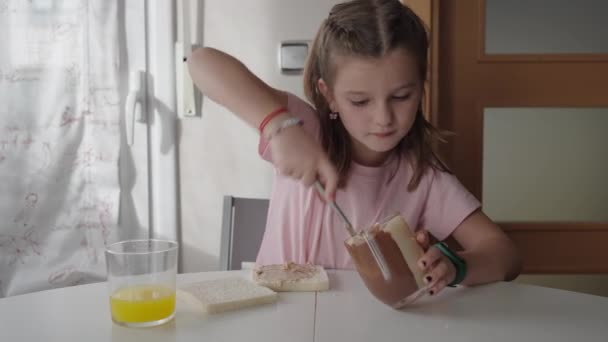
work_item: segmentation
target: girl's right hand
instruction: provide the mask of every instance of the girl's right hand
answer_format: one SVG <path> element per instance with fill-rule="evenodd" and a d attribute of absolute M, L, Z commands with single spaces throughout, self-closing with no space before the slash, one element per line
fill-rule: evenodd
<path fill-rule="evenodd" d="M 271 139 L 270 143 L 272 154 L 273 163 L 281 174 L 300 180 L 307 186 L 311 186 L 318 179 L 325 189 L 326 193 L 326 201 L 334 201 L 338 182 L 338 173 L 319 143 L 303 129 L 297 126 L 286 129 Z"/>

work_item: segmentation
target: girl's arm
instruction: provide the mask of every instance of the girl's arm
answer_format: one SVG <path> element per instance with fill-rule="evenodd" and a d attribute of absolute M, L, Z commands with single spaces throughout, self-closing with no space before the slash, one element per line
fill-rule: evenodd
<path fill-rule="evenodd" d="M 216 49 L 206 47 L 194 50 L 188 61 L 189 71 L 194 82 L 200 91 L 209 98 L 234 113 L 252 127 L 257 128 L 267 114 L 278 108 L 287 106 L 287 97 L 284 93 L 269 86 L 248 70 L 246 66 L 235 58 Z"/>
<path fill-rule="evenodd" d="M 188 65 L 191 76 L 196 86 L 205 96 L 230 110 L 252 127 L 257 128 L 268 114 L 281 107 L 287 107 L 287 95 L 283 92 L 269 86 L 249 71 L 245 65 L 233 57 L 216 49 L 205 47 L 194 51 L 188 61 Z M 301 128 L 293 125 L 272 138 L 270 142 L 273 163 L 281 173 L 300 180 L 306 185 L 311 186 L 318 178 L 326 187 L 327 199 L 333 198 L 337 187 L 338 176 L 334 167 L 318 142 Z M 289 113 L 283 113 L 270 121 L 261 133 L 268 137 L 269 132 L 274 132 L 283 121 L 290 117 Z"/>
<path fill-rule="evenodd" d="M 485 215 L 481 210 L 477 210 L 462 222 L 455 230 L 452 235 L 464 250 L 457 254 L 467 262 L 467 274 L 462 283 L 466 285 L 477 285 L 499 281 L 515 279 L 521 271 L 522 261 L 515 245 L 502 230 Z M 441 253 L 437 248 L 431 247 L 419 261 L 419 267 L 427 272 L 426 276 L 432 278 L 429 282 L 433 284 L 431 290 L 434 294 L 440 291 L 456 277 L 455 269 L 451 262 L 445 257 Z M 422 233 L 417 236 L 419 242 L 423 245 L 428 244 L 428 236 Z"/>
<path fill-rule="evenodd" d="M 504 280 L 510 281 L 514 279 L 520 274 L 522 266 L 522 261 L 515 245 L 498 226 L 487 217 L 482 211 L 478 210 L 462 222 L 456 229 L 453 234 L 454 237 L 463 248 L 463 251 L 458 254 L 466 260 L 469 270 L 462 284 L 471 285 L 475 285 Z"/>

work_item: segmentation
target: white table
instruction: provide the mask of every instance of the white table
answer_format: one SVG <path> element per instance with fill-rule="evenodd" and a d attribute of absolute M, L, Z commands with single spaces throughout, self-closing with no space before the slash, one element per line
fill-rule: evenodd
<path fill-rule="evenodd" d="M 0 299 L 0 341 L 195 341 L 313 341 L 317 342 L 334 341 L 448 341 L 552 341 L 608 341 L 608 298 L 604 298 L 564 291 L 509 283 L 502 283 L 468 289 L 450 289 L 434 298 L 427 298 L 407 310 L 395 311 L 378 302 L 369 294 L 356 273 L 345 271 L 330 271 L 331 290 L 323 293 L 282 293 L 277 303 L 224 314 L 206 316 L 178 298 L 176 319 L 172 322 L 155 328 L 130 329 L 114 325 L 110 320 L 107 287 L 105 283 L 78 286 Z M 179 275 L 178 284 L 244 274 L 240 272 L 212 272 Z"/>
<path fill-rule="evenodd" d="M 367 290 L 356 274 L 349 272 L 340 272 L 331 276 L 333 291 L 317 295 L 315 341 L 343 341 L 356 342 L 361 341 L 462 342 L 486 341 L 491 342 L 543 341 L 552 342 L 564 341 L 573 342 L 608 341 L 608 298 L 514 283 L 499 283 L 473 288 L 447 289 L 434 298 L 426 297 L 404 311 L 396 311 L 379 303 L 370 295 L 365 295 Z"/>

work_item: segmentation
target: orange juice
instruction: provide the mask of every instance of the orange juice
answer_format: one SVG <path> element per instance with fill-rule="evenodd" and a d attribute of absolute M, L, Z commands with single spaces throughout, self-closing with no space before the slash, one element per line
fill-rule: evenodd
<path fill-rule="evenodd" d="M 149 285 L 145 286 L 137 286 L 120 289 L 113 293 L 110 298 L 110 304 L 112 317 L 114 321 L 125 323 L 141 323 L 158 321 L 169 317 L 174 313 L 175 307 L 175 290 L 162 286 Z"/>

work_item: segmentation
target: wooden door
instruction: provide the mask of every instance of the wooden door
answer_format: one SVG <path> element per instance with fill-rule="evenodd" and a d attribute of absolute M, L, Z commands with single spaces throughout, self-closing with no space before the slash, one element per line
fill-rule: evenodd
<path fill-rule="evenodd" d="M 525 122 L 537 120 L 537 113 L 545 113 L 548 120 L 537 136 L 527 136 L 532 150 L 543 142 L 540 137 L 551 132 L 557 116 L 552 116 L 556 109 L 572 109 L 572 113 L 585 113 L 592 111 L 608 114 L 608 54 L 604 46 L 598 46 L 599 54 L 580 50 L 566 53 L 540 52 L 486 52 L 486 16 L 490 16 L 487 0 L 441 1 L 439 16 L 438 110 L 435 119 L 440 127 L 457 133 L 442 150 L 449 164 L 463 184 L 486 205 L 483 195 L 484 177 L 489 177 L 484 167 L 484 123 L 490 108 L 517 127 L 525 127 Z M 497 220 L 500 225 L 520 247 L 524 257 L 524 271 L 528 273 L 593 273 L 608 272 L 608 219 L 602 219 L 601 208 L 599 217 L 554 218 L 542 217 L 533 220 L 517 218 Z M 602 188 L 605 183 L 587 180 L 579 175 L 570 175 L 554 163 L 543 164 L 544 153 L 529 158 L 542 167 L 547 166 L 543 174 L 547 177 L 560 173 L 564 184 L 580 184 L 589 188 L 589 198 L 606 198 L 608 188 Z M 519 17 L 535 11 L 548 15 L 556 8 L 548 6 L 543 9 L 531 8 L 536 1 L 508 1 L 500 6 L 518 6 L 519 15 L 508 18 L 508 23 L 500 34 L 514 35 L 522 24 Z M 575 141 L 594 147 L 601 152 L 585 159 L 584 167 L 593 172 L 605 165 L 608 152 L 602 155 L 604 140 L 588 141 L 585 132 L 572 128 L 577 135 Z M 537 205 L 563 202 L 562 207 L 580 206 L 582 211 L 588 206 L 603 206 L 608 213 L 608 202 L 601 204 L 583 199 L 568 204 L 568 193 L 558 199 L 548 193 Z M 513 130 L 512 140 L 506 139 L 503 144 L 508 145 L 521 139 L 521 129 L 504 125 L 500 130 Z M 600 7 L 606 6 L 596 1 L 584 1 L 575 3 L 590 16 L 599 9 L 580 7 L 595 4 Z M 510 170 L 524 175 L 528 165 L 508 165 Z M 568 116 L 568 120 L 575 123 L 589 120 L 589 115 Z M 564 159 L 576 157 L 581 151 L 564 152 Z M 541 196 L 531 186 L 527 196 Z M 601 122 L 605 122 L 606 115 L 594 115 Z M 568 151 L 559 140 L 555 140 L 555 145 Z M 526 35 L 519 37 L 521 42 L 528 42 Z M 539 177 L 537 182 L 544 183 L 544 177 Z M 570 164 L 561 167 L 583 167 Z M 594 182 L 595 188 L 584 182 Z M 538 34 L 530 29 L 530 36 Z M 585 43 L 586 35 L 579 40 Z M 561 38 L 570 39 L 566 33 Z M 547 31 L 554 29 L 540 26 Z M 500 160 L 501 156 L 490 156 Z M 565 2 L 557 1 L 556 6 Z"/>

